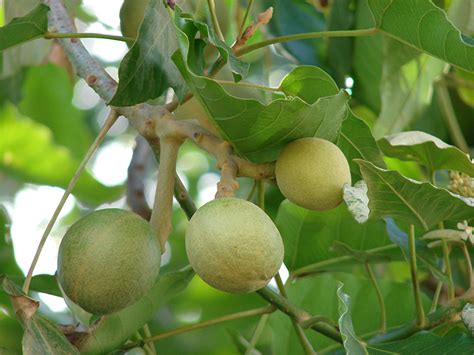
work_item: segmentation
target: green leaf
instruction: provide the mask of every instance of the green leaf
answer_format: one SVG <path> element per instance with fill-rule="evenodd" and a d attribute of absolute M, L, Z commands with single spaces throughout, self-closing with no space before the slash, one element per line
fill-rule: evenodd
<path fill-rule="evenodd" d="M 58 297 L 62 297 L 62 294 L 59 288 L 57 280 L 55 275 L 43 274 L 33 276 L 31 281 L 30 288 L 32 291 L 44 293 L 51 295 L 53 295 Z"/>
<path fill-rule="evenodd" d="M 330 248 L 336 240 L 358 250 L 368 250 L 391 245 L 383 221 L 370 221 L 364 224 L 360 224 L 355 221 L 347 210 L 346 206 L 342 205 L 333 210 L 322 212 L 311 211 L 297 206 L 287 200 L 281 203 L 275 222 L 283 238 L 285 249 L 284 263 L 290 272 L 311 266 L 311 271 L 329 270 L 355 262 L 351 257 L 345 257 L 341 259 L 340 254 Z M 396 247 L 391 250 L 396 250 Z"/>
<path fill-rule="evenodd" d="M 48 30 L 48 25 L 47 14 L 49 10 L 49 7 L 43 4 L 39 4 L 25 16 L 13 18 L 7 25 L 0 28 L 0 52 L 8 48 L 43 36 Z"/>
<path fill-rule="evenodd" d="M 374 127 L 374 135 L 377 137 L 401 131 L 416 119 L 431 102 L 433 90 L 433 82 L 443 71 L 445 63 L 437 59 L 421 53 L 411 47 L 390 38 L 383 38 L 383 62 L 380 88 L 381 98 L 381 111 Z"/>
<path fill-rule="evenodd" d="M 379 332 L 380 324 L 380 309 L 374 289 L 370 281 L 366 278 L 349 273 L 326 273 L 312 276 L 306 276 L 289 284 L 287 288 L 288 298 L 291 303 L 305 310 L 312 315 L 322 316 L 334 320 L 339 319 L 339 300 L 337 296 L 338 281 L 343 282 L 345 293 L 351 294 L 352 306 L 352 320 L 355 332 L 362 340 Z M 409 284 L 390 281 L 385 279 L 377 280 L 386 304 L 387 316 L 387 327 L 389 328 L 412 322 L 415 314 L 412 289 Z M 289 318 L 280 312 L 275 312 L 269 317 L 273 335 L 272 354 L 281 355 L 290 354 L 292 349 L 298 349 L 300 345 Z M 322 335 L 310 330 L 305 331 L 308 338 L 318 351 L 322 352 L 330 347 L 334 349 L 338 344 Z M 431 302 L 426 295 L 421 295 L 425 310 L 429 308 Z"/>
<path fill-rule="evenodd" d="M 454 27 L 447 17 L 446 13 L 434 5 L 431 1 L 419 0 L 415 2 L 412 0 L 368 0 L 369 6 L 374 16 L 376 27 L 386 34 L 402 42 L 432 55 L 454 65 L 469 71 L 474 71 L 474 47 L 466 43 L 463 39 L 458 29 Z"/>
<path fill-rule="evenodd" d="M 319 98 L 327 96 L 337 95 L 339 91 L 339 88 L 330 75 L 318 67 L 312 66 L 298 66 L 285 76 L 279 87 L 286 95 L 298 97 L 310 104 L 315 103 Z"/>
<path fill-rule="evenodd" d="M 367 161 L 357 160 L 364 178 L 368 186 L 370 218 L 377 219 L 391 216 L 399 220 L 419 226 L 427 230 L 442 221 L 449 220 L 457 221 L 464 220 L 471 220 L 474 216 L 474 202 L 470 206 L 468 200 L 459 198 L 444 189 L 438 188 L 428 183 L 423 183 L 403 177 L 400 173 L 379 168 Z"/>
<path fill-rule="evenodd" d="M 348 118 L 343 121 L 340 135 L 337 144 L 348 160 L 351 172 L 352 180 L 356 181 L 362 178 L 358 164 L 353 159 L 362 159 L 370 161 L 380 167 L 385 168 L 385 164 L 382 157 L 380 150 L 372 134 L 370 129 L 366 123 L 354 115 L 353 110 L 349 110 Z"/>
<path fill-rule="evenodd" d="M 22 276 L 23 274 L 21 270 L 18 266 L 14 255 L 13 244 L 11 238 L 10 227 L 11 229 L 11 222 L 7 212 L 5 208 L 0 204 L 0 268 L 1 272 L 7 274 L 11 276 Z"/>
<path fill-rule="evenodd" d="M 59 330 L 57 326 L 47 319 L 40 315 L 36 314 L 26 323 L 25 331 L 22 342 L 22 346 L 23 354 L 28 355 L 44 354 L 53 355 L 58 355 L 62 354 L 66 355 L 75 354 L 79 354 L 79 352 L 67 339 Z"/>
<path fill-rule="evenodd" d="M 348 96 L 344 91 L 340 91 L 337 95 L 319 98 L 314 104 L 308 104 L 298 97 L 292 98 L 277 99 L 268 104 L 264 104 L 256 100 L 240 98 L 228 94 L 218 83 L 211 79 L 196 75 L 190 68 L 183 58 L 190 59 L 194 54 L 192 45 L 190 49 L 187 35 L 183 30 L 186 26 L 181 23 L 189 20 L 177 21 L 182 54 L 176 53 L 174 57 L 175 61 L 193 92 L 197 97 L 207 112 L 211 120 L 219 130 L 223 138 L 231 142 L 238 154 L 256 162 L 262 162 L 275 160 L 280 150 L 289 142 L 295 139 L 307 136 L 313 136 L 335 141 L 339 133 L 341 124 L 347 114 L 347 106 Z"/>
<path fill-rule="evenodd" d="M 178 48 L 176 37 L 171 18 L 162 0 L 150 0 L 136 41 L 122 61 L 119 70 L 119 84 L 116 92 L 109 104 L 116 106 L 129 106 L 159 97 L 171 86 L 181 99 L 184 95 L 186 86 L 178 70 L 171 60 L 171 54 Z"/>
<path fill-rule="evenodd" d="M 0 143 L 0 170 L 15 176 L 19 179 L 31 183 L 58 186 L 65 189 L 76 170 L 80 161 L 72 156 L 71 152 L 63 146 L 58 145 L 53 142 L 51 131 L 46 127 L 24 116 L 20 115 L 12 105 L 6 105 L 0 112 L 0 129 L 2 136 Z M 84 172 L 79 180 L 73 193 L 84 202 L 90 204 L 99 204 L 116 199 L 122 195 L 123 190 L 122 186 L 107 187 L 99 183 L 89 173 Z"/>
<path fill-rule="evenodd" d="M 408 338 L 401 340 L 379 345 L 369 347 L 371 354 L 383 355 L 384 354 L 426 354 L 430 353 L 437 354 L 471 354 L 474 347 L 474 338 L 464 333 L 459 333 L 452 335 L 443 337 L 427 331 L 421 331 Z"/>
<path fill-rule="evenodd" d="M 69 149 L 75 158 L 81 158 L 84 156 L 92 142 L 92 136 L 89 128 L 86 122 L 85 114 L 72 104 L 73 92 L 73 85 L 70 80 L 67 73 L 63 68 L 53 65 L 44 65 L 39 67 L 32 67 L 28 69 L 22 91 L 23 97 L 19 105 L 21 113 L 50 128 L 54 138 L 55 143 L 62 145 Z"/>
<path fill-rule="evenodd" d="M 94 328 L 81 339 L 78 346 L 82 353 L 107 353 L 115 349 L 122 344 L 133 334 L 151 319 L 160 306 L 183 291 L 187 286 L 195 274 L 189 266 L 180 271 L 168 273 L 160 277 L 156 283 L 150 291 L 136 303 L 116 313 L 101 319 L 94 327 Z"/>
<path fill-rule="evenodd" d="M 385 155 L 407 161 L 415 161 L 427 167 L 432 172 L 444 169 L 454 170 L 465 173 L 474 177 L 474 165 L 466 154 L 456 147 L 447 144 L 436 137 L 420 131 L 408 131 L 385 137 L 378 142 Z"/>
<path fill-rule="evenodd" d="M 353 355 L 368 354 L 366 347 L 358 338 L 355 332 L 352 321 L 351 297 L 342 290 L 344 286 L 342 282 L 338 282 L 337 294 L 339 301 L 339 317 L 338 321 L 339 327 L 340 332 L 343 339 L 343 344 L 347 355 Z"/>
<path fill-rule="evenodd" d="M 471 107 L 474 107 L 474 73 L 469 72 L 456 68 L 455 73 L 455 77 L 454 75 L 455 80 L 455 84 L 457 80 L 461 82 L 457 85 L 457 90 L 460 97 L 465 103 Z"/>

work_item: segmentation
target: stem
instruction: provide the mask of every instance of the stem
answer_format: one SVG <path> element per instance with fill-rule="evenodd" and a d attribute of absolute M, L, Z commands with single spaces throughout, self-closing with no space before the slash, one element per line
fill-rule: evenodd
<path fill-rule="evenodd" d="M 307 313 L 301 310 L 293 305 L 286 299 L 273 291 L 269 287 L 265 287 L 257 291 L 258 294 L 269 302 L 274 305 L 280 310 L 285 313 L 293 319 L 294 319 L 299 323 L 303 322 L 311 318 Z M 311 329 L 312 329 L 342 344 L 342 338 L 338 330 L 330 324 L 322 321 L 311 325 Z"/>
<path fill-rule="evenodd" d="M 261 85 L 245 82 L 236 82 L 224 80 L 213 80 L 220 84 L 224 85 L 235 86 L 247 87 L 257 89 L 275 92 L 281 92 L 281 88 L 276 88 L 268 87 Z"/>
<path fill-rule="evenodd" d="M 222 41 L 224 41 L 224 37 L 220 27 L 216 12 L 215 4 L 214 0 L 207 0 L 208 5 L 211 17 L 211 19 L 214 29 L 218 36 Z"/>
<path fill-rule="evenodd" d="M 303 329 L 299 323 L 298 323 L 293 319 L 291 319 L 293 326 L 294 327 L 305 354 L 308 355 L 315 355 L 316 353 L 308 339 L 305 334 Z M 277 284 L 277 286 L 282 296 L 287 299 L 288 298 L 284 284 L 279 273 L 277 273 L 274 278 Z"/>
<path fill-rule="evenodd" d="M 474 278 L 471 260 L 469 252 L 465 243 L 462 243 L 461 246 L 460 246 L 462 250 L 466 261 L 468 272 L 469 283 L 469 287 L 470 289 L 474 288 Z"/>
<path fill-rule="evenodd" d="M 151 337 L 145 338 L 144 341 L 146 343 L 151 342 L 158 341 L 162 339 L 188 332 L 198 329 L 205 328 L 217 324 L 229 321 L 250 317 L 258 315 L 271 313 L 276 309 L 270 305 L 266 307 L 258 308 L 231 314 L 195 324 L 174 329 Z"/>
<path fill-rule="evenodd" d="M 249 355 L 254 351 L 259 339 L 265 328 L 267 322 L 269 318 L 269 314 L 264 314 L 259 320 L 253 334 L 248 347 L 245 353 L 245 355 Z"/>
<path fill-rule="evenodd" d="M 442 281 L 438 281 L 436 289 L 434 295 L 431 307 L 429 312 L 430 314 L 436 311 L 439 300 L 440 294 L 442 289 L 443 283 Z"/>
<path fill-rule="evenodd" d="M 161 141 L 160 162 L 158 173 L 157 185 L 152 213 L 150 221 L 157 234 L 157 237 L 161 245 L 162 254 L 165 250 L 165 245 L 171 231 L 172 207 L 176 168 L 177 156 L 181 142 L 173 138 L 168 138 L 164 137 Z"/>
<path fill-rule="evenodd" d="M 109 130 L 116 121 L 118 117 L 118 113 L 114 110 L 111 110 L 104 124 L 95 140 L 89 148 L 87 152 L 70 181 L 59 202 L 43 234 L 33 259 L 25 280 L 23 287 L 23 291 L 27 296 L 33 274 L 33 273 L 47 238 L 59 216 L 60 213 L 67 199 L 76 185 L 89 160 L 94 154 Z"/>
<path fill-rule="evenodd" d="M 414 294 L 415 300 L 415 305 L 417 314 L 416 323 L 418 327 L 423 328 L 425 325 L 425 316 L 422 302 L 421 298 L 421 294 L 419 282 L 417 272 L 416 249 L 415 242 L 415 229 L 412 223 L 409 230 L 409 248 L 410 268 Z"/>
<path fill-rule="evenodd" d="M 312 39 L 324 37 L 356 37 L 373 35 L 378 32 L 378 28 L 371 28 L 367 29 L 355 30 L 333 31 L 312 32 L 297 34 L 276 37 L 265 40 L 249 45 L 243 47 L 236 52 L 236 56 L 240 56 L 269 45 L 290 41 L 306 39 Z"/>
<path fill-rule="evenodd" d="M 237 40 L 241 37 L 245 29 L 245 24 L 248 18 L 251 8 L 253 4 L 253 0 L 249 0 L 248 3 L 244 16 L 241 23 L 237 38 Z"/>
<path fill-rule="evenodd" d="M 91 38 L 104 39 L 120 41 L 130 43 L 135 43 L 135 38 L 119 36 L 117 35 L 112 35 L 96 33 L 65 33 L 51 32 L 46 33 L 42 36 L 46 39 L 61 38 Z"/>
<path fill-rule="evenodd" d="M 448 300 L 451 301 L 454 299 L 455 295 L 455 291 L 453 279 L 452 270 L 449 256 L 450 252 L 447 241 L 444 237 L 443 239 L 441 239 L 443 254 L 444 263 L 446 266 L 446 272 L 448 279 Z"/>
<path fill-rule="evenodd" d="M 254 195 L 257 185 L 257 180 L 254 180 L 254 182 L 250 191 L 248 195 L 246 200 L 249 201 L 251 201 L 253 199 L 253 195 Z"/>
<path fill-rule="evenodd" d="M 368 262 L 365 262 L 365 267 L 366 269 L 377 296 L 380 307 L 381 312 L 381 316 L 380 323 L 381 321 L 380 329 L 381 333 L 385 333 L 387 328 L 386 325 L 386 312 L 384 300 L 383 296 L 377 282 L 376 278 L 370 265 Z"/>
<path fill-rule="evenodd" d="M 156 350 L 154 344 L 150 343 L 146 343 L 144 346 L 144 348 L 148 349 L 148 350 L 152 355 L 156 355 Z M 146 338 L 147 338 L 151 337 L 151 333 L 147 322 L 143 327 L 143 331 Z"/>
<path fill-rule="evenodd" d="M 453 108 L 450 96 L 448 91 L 446 87 L 443 83 L 437 82 L 434 86 L 437 96 L 439 105 L 446 123 L 452 139 L 456 146 L 466 153 L 469 153 L 469 146 L 466 141 L 461 129 Z"/>

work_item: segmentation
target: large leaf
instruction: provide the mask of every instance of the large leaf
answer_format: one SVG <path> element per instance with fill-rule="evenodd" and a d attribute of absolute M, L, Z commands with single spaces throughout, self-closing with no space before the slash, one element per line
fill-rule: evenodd
<path fill-rule="evenodd" d="M 474 348 L 474 338 L 464 333 L 459 333 L 446 336 L 440 336 L 428 331 L 421 331 L 405 339 L 380 345 L 369 346 L 370 354 L 382 355 L 391 354 L 450 354 L 454 355 L 461 354 L 470 354 Z"/>
<path fill-rule="evenodd" d="M 291 272 L 316 263 L 320 264 L 319 268 L 313 267 L 312 271 L 330 270 L 355 261 L 351 257 L 341 259 L 339 254 L 331 248 L 334 242 L 338 241 L 358 250 L 365 250 L 377 248 L 391 244 L 382 221 L 370 221 L 364 224 L 360 224 L 355 221 L 347 210 L 346 206 L 342 205 L 332 210 L 324 212 L 311 211 L 297 206 L 286 199 L 280 206 L 275 222 L 283 238 L 285 249 L 285 265 Z"/>
<path fill-rule="evenodd" d="M 136 303 L 114 314 L 102 319 L 95 325 L 91 332 L 85 334 L 83 338 L 79 340 L 78 345 L 82 353 L 107 353 L 115 349 L 122 344 L 132 335 L 151 319 L 160 306 L 183 291 L 187 286 L 195 274 L 189 266 L 181 271 L 167 273 L 159 278 L 159 279 L 150 291 Z"/>
<path fill-rule="evenodd" d="M 384 135 L 399 132 L 416 119 L 430 103 L 433 90 L 432 83 L 442 73 L 445 63 L 438 59 L 422 54 L 417 50 L 411 47 L 390 38 L 384 38 L 383 45 L 383 59 L 382 74 L 380 88 L 382 106 L 381 111 L 374 127 L 374 133 L 376 137 L 380 137 Z"/>
<path fill-rule="evenodd" d="M 339 317 L 339 300 L 337 296 L 338 281 L 343 282 L 345 293 L 350 294 L 352 302 L 352 320 L 355 332 L 362 340 L 377 333 L 380 327 L 380 309 L 375 291 L 369 279 L 347 273 L 332 273 L 305 277 L 290 284 L 287 288 L 288 297 L 291 303 L 305 310 L 313 315 L 320 315 L 336 321 Z M 408 283 L 400 283 L 384 280 L 377 280 L 386 305 L 387 315 L 387 325 L 388 329 L 413 321 L 415 314 L 412 289 Z M 292 328 L 292 324 L 288 317 L 280 312 L 276 312 L 269 317 L 273 336 L 273 354 L 281 355 L 291 354 L 291 350 L 300 348 L 298 338 Z M 310 341 L 319 352 L 331 347 L 338 346 L 335 342 L 313 331 L 307 330 L 305 332 Z M 422 298 L 425 309 L 428 309 L 431 302 L 424 294 Z"/>
<path fill-rule="evenodd" d="M 474 177 L 474 164 L 467 155 L 456 147 L 447 144 L 436 137 L 420 131 L 408 131 L 385 137 L 378 142 L 385 155 L 407 161 L 415 161 L 427 167 L 432 172 L 444 169 L 454 170 L 465 173 Z"/>
<path fill-rule="evenodd" d="M 52 132 L 55 143 L 67 147 L 76 158 L 82 158 L 92 142 L 92 135 L 86 122 L 84 113 L 72 105 L 73 91 L 73 86 L 65 70 L 55 65 L 45 65 L 47 66 L 32 67 L 28 69 L 25 80 L 23 84 L 23 97 L 19 105 L 21 113 L 50 128 Z"/>
<path fill-rule="evenodd" d="M 47 32 L 48 28 L 47 14 L 49 10 L 49 7 L 43 4 L 39 4 L 25 16 L 13 18 L 7 25 L 0 28 L 0 52 L 10 47 L 41 37 Z"/>
<path fill-rule="evenodd" d="M 459 30 L 453 26 L 451 22 L 447 19 L 446 13 L 434 5 L 431 1 L 421 0 L 368 0 L 369 6 L 374 16 L 376 23 L 376 27 L 386 34 L 398 40 L 415 48 L 423 51 L 454 65 L 469 71 L 474 71 L 474 47 L 465 42 Z"/>
<path fill-rule="evenodd" d="M 360 167 L 353 159 L 362 159 L 370 161 L 380 167 L 384 168 L 385 166 L 380 150 L 367 124 L 363 121 L 355 116 L 351 110 L 349 112 L 348 118 L 343 122 L 340 135 L 337 144 L 348 160 L 353 181 L 357 181 L 361 179 Z"/>
<path fill-rule="evenodd" d="M 256 100 L 240 98 L 229 94 L 214 80 L 200 76 L 193 72 L 186 61 L 194 57 L 194 44 L 191 48 L 187 32 L 182 31 L 191 27 L 190 19 L 183 21 L 176 21 L 181 47 L 181 53 L 176 52 L 174 59 L 190 87 L 208 113 L 210 118 L 225 139 L 232 143 L 237 153 L 256 162 L 262 162 L 275 160 L 280 150 L 289 142 L 295 139 L 307 136 L 313 136 L 335 141 L 338 136 L 341 124 L 347 114 L 347 106 L 348 96 L 344 90 L 335 95 L 320 98 L 313 104 L 309 104 L 298 97 L 276 99 L 267 105 Z M 190 32 L 191 39 L 195 37 L 194 32 Z"/>
<path fill-rule="evenodd" d="M 79 354 L 79 352 L 59 330 L 57 326 L 47 319 L 40 315 L 36 314 L 26 323 L 25 331 L 22 342 L 22 346 L 23 354 L 28 355 L 44 354 L 51 355 L 72 355 Z"/>
<path fill-rule="evenodd" d="M 365 344 L 360 341 L 355 333 L 352 320 L 352 306 L 351 297 L 343 291 L 343 284 L 339 283 L 337 290 L 337 294 L 339 301 L 339 317 L 338 322 L 340 331 L 343 338 L 343 344 L 347 355 L 353 355 L 368 354 Z"/>
<path fill-rule="evenodd" d="M 179 72 L 171 59 L 171 54 L 177 49 L 176 36 L 170 16 L 167 11 L 163 2 L 159 0 L 150 0 L 136 41 L 121 63 L 119 70 L 119 84 L 115 95 L 110 102 L 111 105 L 120 106 L 129 106 L 159 97 L 167 88 L 172 87 L 179 97 L 183 97 L 186 86 Z"/>
<path fill-rule="evenodd" d="M 0 143 L 0 170 L 15 176 L 23 181 L 38 184 L 57 186 L 65 188 L 74 174 L 80 162 L 78 159 L 74 158 L 68 149 L 53 142 L 50 130 L 46 127 L 26 117 L 19 114 L 13 106 L 7 105 L 0 112 L 0 129 L 2 136 Z M 98 204 L 117 199 L 122 193 L 123 187 L 119 186 L 113 187 L 107 187 L 98 182 L 88 173 L 84 171 L 73 192 L 81 200 L 90 204 Z"/>
<path fill-rule="evenodd" d="M 474 219 L 474 204 L 469 205 L 467 201 L 460 199 L 444 189 L 438 188 L 428 183 L 423 183 L 403 177 L 400 173 L 379 168 L 367 161 L 358 160 L 362 174 L 368 186 L 370 217 L 374 219 L 388 217 L 393 217 L 402 221 L 420 226 L 426 230 L 445 220 L 460 221 Z"/>

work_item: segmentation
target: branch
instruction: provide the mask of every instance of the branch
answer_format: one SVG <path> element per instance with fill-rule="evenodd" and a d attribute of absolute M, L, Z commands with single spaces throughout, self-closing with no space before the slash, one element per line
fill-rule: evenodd
<path fill-rule="evenodd" d="M 147 220 L 149 220 L 151 216 L 151 210 L 145 198 L 145 187 L 144 183 L 145 175 L 146 162 L 150 153 L 150 149 L 145 139 L 138 135 L 136 138 L 136 146 L 135 146 L 130 164 L 128 168 L 127 189 L 127 202 L 131 209 L 133 211 Z"/>

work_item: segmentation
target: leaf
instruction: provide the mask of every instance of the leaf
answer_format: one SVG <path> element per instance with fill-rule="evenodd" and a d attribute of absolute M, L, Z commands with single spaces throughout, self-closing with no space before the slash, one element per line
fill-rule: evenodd
<path fill-rule="evenodd" d="M 67 339 L 59 330 L 57 326 L 41 315 L 36 314 L 26 323 L 25 331 L 22 342 L 22 346 L 23 354 L 28 355 L 44 354 L 53 355 L 58 355 L 62 354 L 66 355 L 75 354 L 79 354 L 79 352 Z"/>
<path fill-rule="evenodd" d="M 343 122 L 340 135 L 337 144 L 348 160 L 353 181 L 361 180 L 362 176 L 358 165 L 353 159 L 362 159 L 370 161 L 380 167 L 385 168 L 385 164 L 382 157 L 380 150 L 372 134 L 370 129 L 365 122 L 355 116 L 353 112 L 350 109 L 348 116 Z"/>
<path fill-rule="evenodd" d="M 92 142 L 92 136 L 86 121 L 85 112 L 78 109 L 72 104 L 73 92 L 74 87 L 71 82 L 66 71 L 64 69 L 54 65 L 44 65 L 39 67 L 32 67 L 28 69 L 22 91 L 23 97 L 19 105 L 21 113 L 50 128 L 54 138 L 55 143 L 62 145 L 69 149 L 74 157 L 81 158 L 84 156 Z"/>
<path fill-rule="evenodd" d="M 0 204 L 0 268 L 1 272 L 7 274 L 11 276 L 22 276 L 23 274 L 21 270 L 18 266 L 14 255 L 13 246 L 10 229 L 11 227 L 11 221 L 5 208 Z"/>
<path fill-rule="evenodd" d="M 286 199 L 280 206 L 275 222 L 282 236 L 285 249 L 284 263 L 290 272 L 304 268 L 310 265 L 314 266 L 311 271 L 331 270 L 354 262 L 350 257 L 341 260 L 340 255 L 330 248 L 336 240 L 358 250 L 367 250 L 386 246 L 391 244 L 382 221 L 370 221 L 364 224 L 359 224 L 352 218 L 344 205 L 340 206 L 333 210 L 322 212 L 311 211 L 297 206 Z"/>
<path fill-rule="evenodd" d="M 377 27 L 384 33 L 402 42 L 432 55 L 454 65 L 469 71 L 474 71 L 474 47 L 466 43 L 463 39 L 459 30 L 455 28 L 447 18 L 446 13 L 434 5 L 431 1 L 419 0 L 415 1 L 411 0 L 368 0 L 368 3 L 374 17 Z"/>
<path fill-rule="evenodd" d="M 370 218 L 377 219 L 391 216 L 399 220 L 419 226 L 427 230 L 442 221 L 449 220 L 457 221 L 462 220 L 471 220 L 474 216 L 474 205 L 468 205 L 466 201 L 459 198 L 444 189 L 438 188 L 428 183 L 423 183 L 403 177 L 400 173 L 379 168 L 367 161 L 357 160 L 368 187 Z"/>
<path fill-rule="evenodd" d="M 354 218 L 358 223 L 364 223 L 368 220 L 370 211 L 368 205 L 369 200 L 367 194 L 367 185 L 364 180 L 361 180 L 352 186 L 345 184 L 343 188 L 343 199 L 346 204 L 348 209 Z"/>
<path fill-rule="evenodd" d="M 43 36 L 48 30 L 48 25 L 47 14 L 49 10 L 49 7 L 43 4 L 39 4 L 25 16 L 13 18 L 7 25 L 0 28 L 0 52 L 8 48 Z"/>
<path fill-rule="evenodd" d="M 208 113 L 210 119 L 219 130 L 223 138 L 231 142 L 237 154 L 256 162 L 274 161 L 279 152 L 288 142 L 301 137 L 314 136 L 332 141 L 336 140 L 340 130 L 340 126 L 347 114 L 347 105 L 348 97 L 345 91 L 340 91 L 337 95 L 319 98 L 314 104 L 308 104 L 298 97 L 292 98 L 277 99 L 268 104 L 263 104 L 257 100 L 240 98 L 230 95 L 215 80 L 196 75 L 185 61 L 194 55 L 187 36 L 183 29 L 187 27 L 176 20 L 179 33 L 179 38 L 181 45 L 181 53 L 175 53 L 174 59 L 190 87 Z M 184 23 L 189 22 L 185 18 Z"/>
<path fill-rule="evenodd" d="M 368 354 L 366 347 L 358 338 L 355 332 L 353 327 L 351 314 L 352 314 L 351 305 L 351 300 L 350 296 L 343 291 L 343 283 L 338 282 L 337 294 L 339 302 L 339 317 L 338 321 L 339 327 L 340 332 L 343 339 L 343 344 L 347 354 L 350 355 Z"/>
<path fill-rule="evenodd" d="M 171 60 L 171 55 L 178 47 L 172 21 L 162 1 L 158 0 L 150 0 L 136 41 L 122 61 L 119 68 L 119 84 L 116 92 L 109 104 L 116 106 L 130 106 L 161 96 L 170 86 L 181 99 L 184 95 L 186 86 L 178 70 Z"/>
<path fill-rule="evenodd" d="M 414 161 L 427 167 L 432 172 L 444 169 L 454 170 L 465 173 L 474 177 L 474 164 L 467 155 L 456 147 L 447 144 L 436 137 L 420 131 L 408 131 L 388 136 L 381 139 L 378 143 L 384 153 L 388 156 L 407 161 Z"/>
<path fill-rule="evenodd" d="M 284 77 L 279 87 L 286 95 L 298 97 L 302 99 L 307 103 L 312 104 L 316 102 L 319 98 L 327 96 L 337 95 L 339 91 L 339 88 L 330 75 L 320 68 L 313 66 L 298 66 Z"/>
<path fill-rule="evenodd" d="M 62 294 L 58 286 L 57 278 L 53 275 L 44 274 L 40 274 L 32 277 L 30 288 L 32 291 L 44 293 L 51 295 L 57 296 L 58 297 L 62 297 Z"/>
<path fill-rule="evenodd" d="M 63 146 L 58 145 L 53 142 L 50 129 L 19 114 L 12 105 L 6 105 L 0 112 L 0 129 L 2 136 L 0 143 L 0 170 L 15 176 L 19 179 L 31 183 L 58 186 L 65 189 L 74 173 L 80 162 L 72 156 L 70 151 Z M 123 186 L 106 187 L 94 179 L 89 173 L 84 172 L 79 180 L 73 192 L 79 199 L 88 204 L 99 204 L 116 199 L 122 195 Z"/>
<path fill-rule="evenodd" d="M 370 354 L 375 354 L 379 355 L 386 354 L 429 354 L 430 352 L 434 354 L 471 354 L 474 347 L 474 338 L 464 333 L 459 333 L 452 335 L 443 337 L 427 331 L 421 331 L 405 339 L 375 346 L 370 346 Z"/>
<path fill-rule="evenodd" d="M 188 266 L 180 271 L 168 273 L 160 277 L 156 283 L 150 291 L 136 303 L 116 313 L 101 319 L 90 332 L 85 335 L 77 344 L 81 352 L 90 353 L 107 353 L 115 349 L 122 344 L 132 335 L 151 319 L 160 306 L 183 291 L 194 276 L 193 270 Z"/>
<path fill-rule="evenodd" d="M 385 262 L 390 261 L 390 257 L 380 254 L 369 253 L 365 251 L 356 250 L 341 242 L 335 241 L 332 246 L 334 250 L 341 254 L 350 256 L 360 263 L 375 262 Z"/>
<path fill-rule="evenodd" d="M 345 293 L 351 294 L 352 320 L 355 332 L 363 339 L 376 333 L 380 327 L 380 309 L 375 291 L 369 279 L 354 274 L 337 272 L 306 276 L 289 284 L 287 288 L 288 298 L 291 303 L 312 315 L 316 315 L 335 320 L 339 319 L 339 300 L 337 296 L 338 282 L 343 282 Z M 390 281 L 385 278 L 377 281 L 386 304 L 387 316 L 387 325 L 389 329 L 404 324 L 412 322 L 415 314 L 412 289 L 409 284 Z M 270 317 L 270 323 L 273 336 L 272 354 L 279 355 L 291 354 L 293 349 L 297 349 L 300 345 L 289 318 L 280 312 L 275 312 Z M 322 335 L 315 332 L 307 330 L 306 335 L 311 343 L 317 348 L 318 353 L 335 348 L 338 344 Z M 430 299 L 423 294 L 422 301 L 425 309 L 429 309 L 431 303 Z"/>
<path fill-rule="evenodd" d="M 426 55 L 411 47 L 390 38 L 383 38 L 383 62 L 380 88 L 381 98 L 381 111 L 374 127 L 374 135 L 377 137 L 401 131 L 416 119 L 431 102 L 433 90 L 433 82 L 443 71 L 445 63 L 435 58 Z"/>

